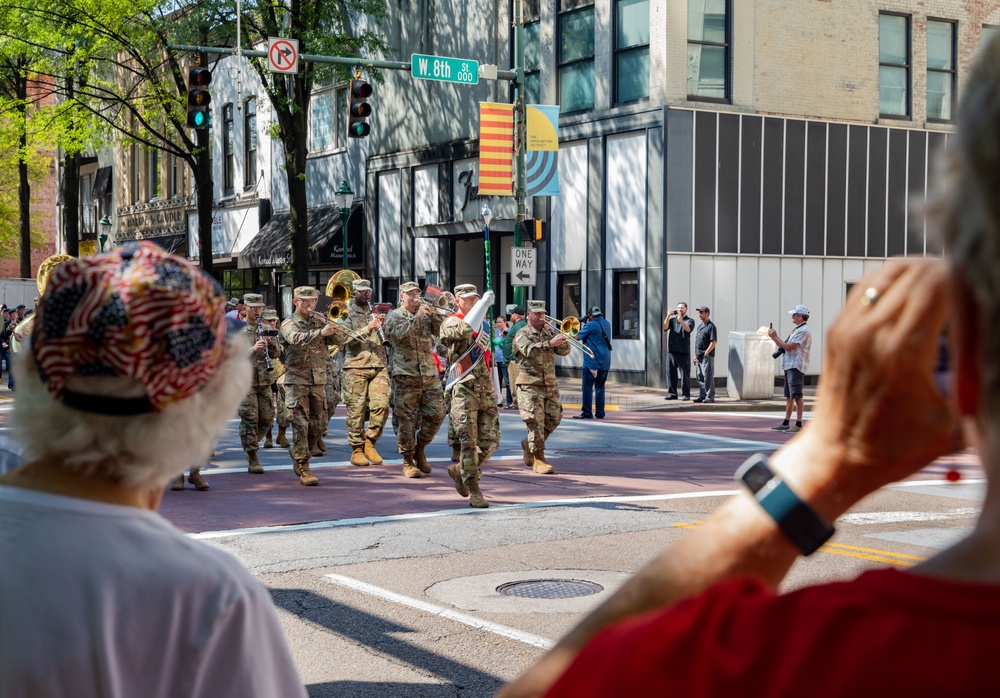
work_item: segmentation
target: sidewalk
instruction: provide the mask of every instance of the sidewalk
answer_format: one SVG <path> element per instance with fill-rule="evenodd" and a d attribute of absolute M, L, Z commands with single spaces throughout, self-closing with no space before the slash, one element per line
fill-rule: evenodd
<path fill-rule="evenodd" d="M 761 412 L 780 411 L 785 410 L 785 401 L 780 388 L 776 388 L 772 399 L 755 400 L 737 400 L 729 396 L 725 388 L 717 388 L 715 402 L 698 404 L 691 401 L 663 400 L 667 390 L 617 382 L 608 380 L 605 386 L 605 403 L 607 411 L 705 412 L 757 411 Z M 581 409 L 581 392 L 582 380 L 578 378 L 558 377 L 558 383 L 561 397 L 566 416 Z M 816 386 L 807 386 L 804 390 L 804 409 L 809 412 L 814 408 L 816 396 Z M 697 385 L 692 381 L 692 399 L 698 396 Z"/>

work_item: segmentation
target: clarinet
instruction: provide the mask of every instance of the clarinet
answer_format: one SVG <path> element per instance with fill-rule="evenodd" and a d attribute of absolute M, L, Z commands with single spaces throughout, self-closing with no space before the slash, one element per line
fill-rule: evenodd
<path fill-rule="evenodd" d="M 259 319 L 256 328 L 256 332 L 258 340 L 264 340 L 266 345 L 269 344 L 263 330 L 262 323 Z M 269 350 L 267 346 L 265 346 L 265 356 L 264 358 L 267 371 L 272 372 L 273 368 L 270 362 L 269 355 Z"/>

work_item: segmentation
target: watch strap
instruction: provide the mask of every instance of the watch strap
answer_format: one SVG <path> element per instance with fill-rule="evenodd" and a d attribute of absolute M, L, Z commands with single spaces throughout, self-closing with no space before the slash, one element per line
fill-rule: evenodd
<path fill-rule="evenodd" d="M 782 533 L 806 556 L 810 555 L 822 546 L 835 532 L 834 527 L 821 518 L 815 510 L 799 498 L 785 482 L 777 476 L 755 496 L 760 505 L 777 524 Z"/>

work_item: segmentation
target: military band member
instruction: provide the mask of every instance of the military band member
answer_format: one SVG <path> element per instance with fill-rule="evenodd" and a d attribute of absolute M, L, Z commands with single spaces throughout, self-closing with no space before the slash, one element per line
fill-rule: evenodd
<path fill-rule="evenodd" d="M 423 450 L 433 439 L 444 420 L 445 412 L 443 393 L 433 354 L 444 316 L 432 310 L 430 306 L 421 302 L 419 284 L 411 281 L 400 285 L 400 306 L 388 313 L 383 330 L 392 347 L 391 379 L 393 400 L 392 405 L 398 448 L 403 457 L 403 476 L 417 478 L 432 471 Z"/>
<path fill-rule="evenodd" d="M 317 485 L 319 480 L 310 472 L 309 461 L 310 455 L 319 449 L 317 444 L 322 438 L 326 410 L 325 406 L 326 358 L 328 347 L 336 343 L 334 338 L 337 328 L 311 314 L 319 295 L 316 289 L 311 287 L 297 287 L 293 294 L 294 313 L 281 324 L 281 336 L 285 344 L 285 373 L 283 380 L 293 433 L 291 451 L 293 470 L 303 485 Z"/>
<path fill-rule="evenodd" d="M 329 348 L 327 356 L 327 380 L 325 386 L 325 393 L 327 412 L 327 419 L 324 436 L 328 433 L 329 420 L 333 417 L 340 400 L 342 391 L 342 375 L 343 353 L 338 345 Z"/>
<path fill-rule="evenodd" d="M 278 426 L 278 431 L 276 442 L 278 446 L 288 448 L 290 444 L 286 437 L 286 432 L 290 424 L 289 412 L 285 403 L 285 393 L 282 379 L 285 373 L 285 369 L 280 342 L 274 342 L 278 350 L 278 357 L 271 357 L 271 364 L 274 369 L 275 382 L 271 387 L 274 404 L 274 411 Z M 264 309 L 261 319 L 267 329 L 277 331 L 279 318 L 276 309 L 268 307 Z M 264 448 L 272 448 L 273 444 L 271 439 L 272 425 L 269 426 L 264 438 Z"/>
<path fill-rule="evenodd" d="M 386 353 L 378 331 L 383 321 L 382 317 L 372 313 L 370 305 L 372 290 L 370 280 L 355 279 L 352 287 L 353 297 L 346 316 L 339 321 L 365 340 L 348 336 L 341 349 L 345 353 L 342 375 L 342 399 L 347 409 L 346 424 L 349 444 L 352 448 L 351 463 L 356 466 L 377 465 L 384 462 L 374 447 L 381 435 L 388 416 L 389 388 Z M 367 431 L 365 427 L 366 417 L 369 421 Z"/>
<path fill-rule="evenodd" d="M 489 506 L 479 488 L 480 467 L 496 450 L 500 441 L 499 411 L 487 360 L 484 356 L 452 389 L 450 419 L 455 426 L 460 443 L 461 461 L 448 467 L 459 495 L 470 497 L 469 506 L 484 508 Z M 465 319 L 479 300 L 479 295 L 475 285 L 466 284 L 455 287 L 456 303 L 460 311 L 445 319 L 441 329 L 441 343 L 448 351 L 448 359 L 450 366 L 459 360 L 475 342 L 477 336 L 485 331 L 490 338 L 490 331 L 479 322 L 479 329 L 475 333 Z"/>
<path fill-rule="evenodd" d="M 562 409 L 555 373 L 555 355 L 565 356 L 569 354 L 571 349 L 566 336 L 557 332 L 545 322 L 546 306 L 544 301 L 534 300 L 528 302 L 527 323 L 518 333 L 513 342 L 513 350 L 518 362 L 518 370 L 516 387 L 518 408 L 528 431 L 527 438 L 522 443 L 525 463 L 533 468 L 534 472 L 541 474 L 554 474 L 554 468 L 545 461 L 545 442 L 561 421 Z"/>
<path fill-rule="evenodd" d="M 251 360 L 254 369 L 251 388 L 238 410 L 241 421 L 239 431 L 241 441 L 248 463 L 248 472 L 256 474 L 264 474 L 264 469 L 258 459 L 257 452 L 259 442 L 270 428 L 274 418 L 271 386 L 276 380 L 273 367 L 270 363 L 271 355 L 277 356 L 276 344 L 273 340 L 260 334 L 265 327 L 260 322 L 259 315 L 264 306 L 263 296 L 259 294 L 245 294 L 242 301 L 245 308 L 246 325 L 242 329 L 252 347 Z"/>

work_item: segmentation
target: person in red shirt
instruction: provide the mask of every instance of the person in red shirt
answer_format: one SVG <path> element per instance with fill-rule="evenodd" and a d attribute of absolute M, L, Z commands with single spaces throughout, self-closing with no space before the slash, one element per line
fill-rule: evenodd
<path fill-rule="evenodd" d="M 928 221 L 943 236 L 947 259 L 891 261 L 856 285 L 826 336 L 827 353 L 814 420 L 769 459 L 773 474 L 755 457 L 737 473 L 755 494 L 732 497 L 704 524 L 667 549 L 571 631 L 533 667 L 501 693 L 501 697 L 642 695 L 689 696 L 970 696 L 1000 695 L 1000 675 L 994 663 L 1000 639 L 1000 376 L 996 361 L 1000 348 L 1000 208 L 996 203 L 1000 172 L 1000 40 L 985 45 L 966 86 L 956 130 Z M 852 581 L 822 584 L 779 595 L 775 590 L 799 555 L 813 551 L 834 532 L 830 523 L 877 489 L 908 476 L 965 443 L 977 448 L 988 482 L 979 521 L 967 538 L 908 570 L 870 570 Z M 949 332 L 952 375 L 943 392 L 936 381 L 940 337 Z"/>

